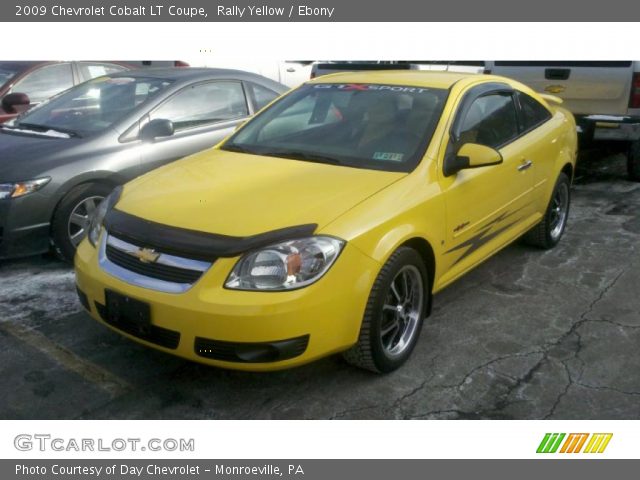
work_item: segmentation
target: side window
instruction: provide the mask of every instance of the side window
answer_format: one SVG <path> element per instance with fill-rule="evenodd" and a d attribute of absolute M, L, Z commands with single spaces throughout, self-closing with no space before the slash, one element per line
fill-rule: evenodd
<path fill-rule="evenodd" d="M 521 109 L 521 119 L 523 130 L 527 131 L 536 127 L 551 118 L 551 113 L 542 105 L 538 101 L 526 94 L 519 92 L 518 96 Z"/>
<path fill-rule="evenodd" d="M 230 81 L 218 81 L 194 85 L 185 88 L 173 96 L 150 114 L 150 119 L 161 118 L 171 120 L 176 130 L 181 130 L 202 125 L 241 118 L 249 115 L 244 91 L 240 82 Z"/>
<path fill-rule="evenodd" d="M 254 83 L 248 83 L 252 91 L 255 107 L 256 111 L 261 109 L 268 104 L 280 95 L 278 93 Z"/>
<path fill-rule="evenodd" d="M 44 101 L 58 93 L 67 89 L 73 86 L 73 77 L 70 63 L 68 63 L 45 66 L 29 74 L 17 83 L 12 89 L 13 92 L 27 93 L 32 104 Z"/>
<path fill-rule="evenodd" d="M 463 122 L 461 132 L 461 143 L 471 142 L 497 148 L 507 143 L 518 136 L 518 120 L 512 94 L 502 93 L 484 95 L 473 102 Z"/>
<path fill-rule="evenodd" d="M 126 70 L 126 68 L 117 64 L 104 63 L 78 62 L 77 64 L 82 81 L 86 81 L 101 76 L 115 73 Z"/>

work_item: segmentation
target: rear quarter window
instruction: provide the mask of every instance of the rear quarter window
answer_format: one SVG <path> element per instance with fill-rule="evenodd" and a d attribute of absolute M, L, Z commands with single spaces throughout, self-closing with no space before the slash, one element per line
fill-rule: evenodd
<path fill-rule="evenodd" d="M 530 96 L 522 92 L 518 92 L 518 98 L 521 109 L 521 115 L 522 130 L 525 132 L 537 127 L 551 118 L 551 114 L 547 108 Z"/>

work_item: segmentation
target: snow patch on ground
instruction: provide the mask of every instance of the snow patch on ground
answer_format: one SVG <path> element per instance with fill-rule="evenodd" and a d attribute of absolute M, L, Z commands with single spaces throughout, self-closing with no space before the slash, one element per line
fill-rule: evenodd
<path fill-rule="evenodd" d="M 55 259 L 48 257 L 32 257 L 32 258 L 10 261 L 0 261 L 0 322 L 40 323 L 42 321 L 54 321 L 67 315 L 79 312 L 82 308 L 78 301 L 75 289 L 75 275 L 71 266 Z"/>

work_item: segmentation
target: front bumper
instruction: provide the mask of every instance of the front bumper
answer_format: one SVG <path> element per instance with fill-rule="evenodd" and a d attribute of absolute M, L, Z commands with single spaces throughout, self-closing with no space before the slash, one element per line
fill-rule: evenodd
<path fill-rule="evenodd" d="M 50 225 L 48 221 L 44 221 L 43 215 L 39 214 L 31 208 L 32 194 L 21 198 L 0 200 L 0 260 L 26 256 L 47 252 L 50 248 L 50 242 L 49 237 Z"/>
<path fill-rule="evenodd" d="M 181 293 L 166 293 L 128 284 L 102 270 L 98 263 L 98 251 L 85 240 L 78 249 L 75 260 L 78 290 L 92 317 L 128 338 L 153 348 L 197 362 L 233 369 L 260 371 L 293 367 L 348 348 L 356 342 L 369 293 L 380 265 L 348 243 L 336 262 L 323 278 L 308 287 L 284 292 L 250 292 L 225 289 L 223 284 L 238 258 L 220 258 L 211 267 L 188 291 Z M 110 324 L 105 311 L 105 290 L 111 290 L 150 304 L 152 326 L 147 332 L 139 332 L 132 326 Z"/>

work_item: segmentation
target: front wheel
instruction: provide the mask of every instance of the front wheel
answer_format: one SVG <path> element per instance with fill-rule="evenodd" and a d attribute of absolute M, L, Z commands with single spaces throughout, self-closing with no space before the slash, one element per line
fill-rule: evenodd
<path fill-rule="evenodd" d="M 344 358 L 353 365 L 379 373 L 387 373 L 399 368 L 409 357 L 417 342 L 430 298 L 428 291 L 428 274 L 422 259 L 416 251 L 407 247 L 402 247 L 395 251 L 382 268 L 373 285 L 365 311 L 358 340 L 354 346 L 343 354 Z"/>
<path fill-rule="evenodd" d="M 564 173 L 560 173 L 555 185 L 549 205 L 541 222 L 524 235 L 523 240 L 528 244 L 545 249 L 553 248 L 560 240 L 564 232 L 568 218 L 570 203 L 570 182 L 568 176 Z"/>
<path fill-rule="evenodd" d="M 91 216 L 99 204 L 114 188 L 108 185 L 94 183 L 80 185 L 72 189 L 60 202 L 53 216 L 51 230 L 51 238 L 56 254 L 64 260 L 72 262 L 77 247 L 87 234 Z"/>

